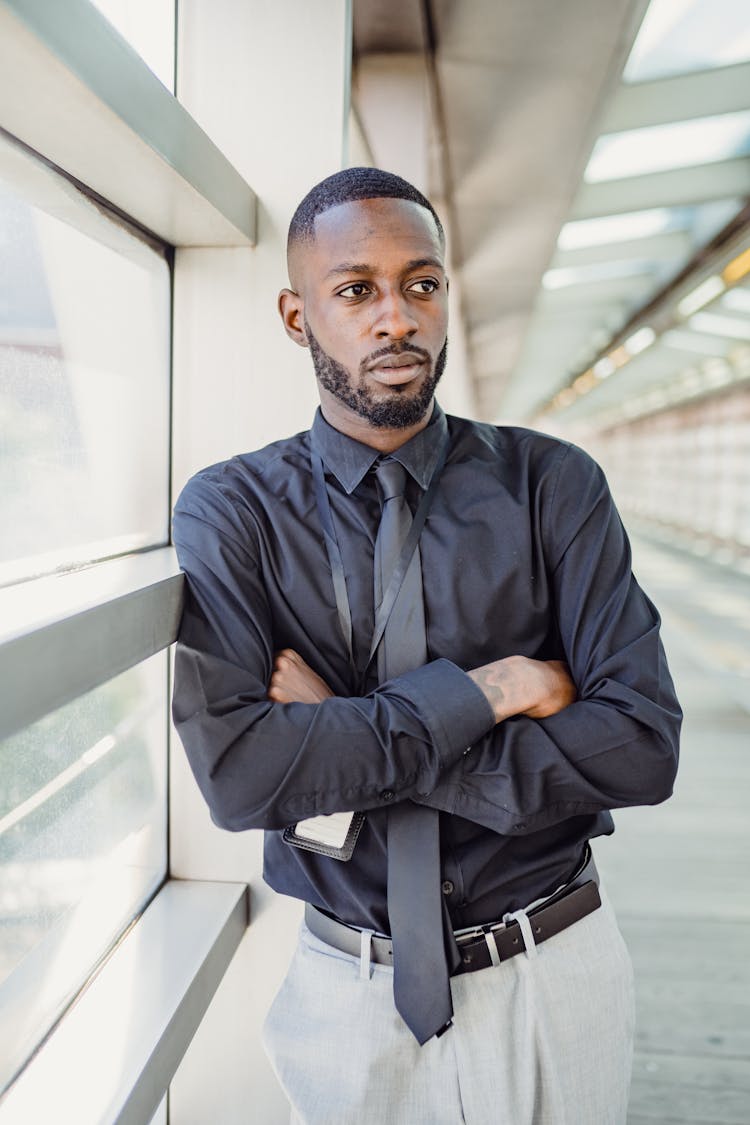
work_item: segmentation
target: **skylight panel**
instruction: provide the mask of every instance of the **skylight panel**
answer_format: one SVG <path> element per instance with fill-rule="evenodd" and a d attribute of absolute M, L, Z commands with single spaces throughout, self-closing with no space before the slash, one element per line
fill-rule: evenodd
<path fill-rule="evenodd" d="M 641 211 L 568 222 L 561 229 L 557 245 L 560 250 L 576 249 L 629 241 L 654 236 L 667 230 L 688 226 L 687 219 L 683 214 L 684 209 L 655 208 Z"/>
<path fill-rule="evenodd" d="M 553 290 L 579 284 L 587 284 L 649 274 L 651 269 L 651 263 L 647 261 L 618 260 L 584 266 L 552 268 L 545 273 L 542 279 L 544 289 Z"/>
<path fill-rule="evenodd" d="M 690 327 L 699 332 L 732 338 L 750 340 L 750 320 L 722 315 L 715 313 L 700 312 L 692 316 L 689 321 Z"/>
<path fill-rule="evenodd" d="M 750 60 L 750 19 L 747 0 L 652 0 L 644 19 L 624 71 L 623 80 L 634 83 L 679 74 L 719 67 Z"/>
<path fill-rule="evenodd" d="M 727 292 L 721 300 L 721 306 L 735 312 L 750 314 L 750 289 L 742 287 L 738 287 Z"/>
<path fill-rule="evenodd" d="M 697 119 L 641 128 L 602 136 L 597 140 L 584 177 L 587 182 L 592 183 L 711 163 L 750 153 L 750 111 L 742 111 Z"/>

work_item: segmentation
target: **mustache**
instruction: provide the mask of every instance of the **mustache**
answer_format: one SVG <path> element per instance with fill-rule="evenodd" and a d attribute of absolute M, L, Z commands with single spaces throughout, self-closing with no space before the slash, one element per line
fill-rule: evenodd
<path fill-rule="evenodd" d="M 413 355 L 424 361 L 432 363 L 432 357 L 427 350 L 411 343 L 406 342 L 401 344 L 394 343 L 373 351 L 360 362 L 360 374 L 364 374 L 372 364 L 385 357 L 406 354 Z"/>

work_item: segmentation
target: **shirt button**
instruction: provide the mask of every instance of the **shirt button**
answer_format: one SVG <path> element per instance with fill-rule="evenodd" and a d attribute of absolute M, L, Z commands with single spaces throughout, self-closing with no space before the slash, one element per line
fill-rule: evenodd
<path fill-rule="evenodd" d="M 450 895 L 454 890 L 454 883 L 449 880 L 445 880 L 442 884 L 442 890 L 445 895 Z"/>
<path fill-rule="evenodd" d="M 381 800 L 386 801 L 391 801 L 395 795 L 393 790 L 388 789 L 384 789 L 380 794 Z"/>

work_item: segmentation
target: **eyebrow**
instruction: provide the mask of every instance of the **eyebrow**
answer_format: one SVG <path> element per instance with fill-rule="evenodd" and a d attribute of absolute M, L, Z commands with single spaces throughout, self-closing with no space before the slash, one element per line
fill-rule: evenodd
<path fill-rule="evenodd" d="M 343 274 L 356 273 L 371 273 L 373 268 L 364 263 L 353 263 L 345 262 L 331 268 L 326 275 L 326 277 Z"/>
<path fill-rule="evenodd" d="M 431 267 L 444 270 L 444 263 L 439 259 L 435 257 L 424 257 L 426 258 L 414 259 L 408 263 L 404 271 L 406 273 L 413 272 L 414 270 L 426 267 Z"/>
<path fill-rule="evenodd" d="M 326 278 L 339 275 L 356 274 L 371 274 L 375 272 L 372 266 L 366 263 L 344 262 L 331 268 L 326 275 Z M 426 257 L 409 261 L 402 272 L 409 273 L 421 268 L 430 267 L 444 270 L 444 264 L 437 257 Z"/>

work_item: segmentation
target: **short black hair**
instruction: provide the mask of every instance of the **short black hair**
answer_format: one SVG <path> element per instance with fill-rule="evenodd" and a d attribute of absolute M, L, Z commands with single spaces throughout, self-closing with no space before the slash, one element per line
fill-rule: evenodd
<path fill-rule="evenodd" d="M 395 174 L 371 167 L 350 167 L 334 173 L 313 187 L 298 205 L 290 223 L 287 246 L 288 251 L 296 241 L 313 240 L 315 218 L 320 214 L 338 205 L 348 202 L 377 198 L 390 198 L 403 199 L 417 204 L 426 209 L 434 219 L 441 243 L 445 244 L 445 236 L 442 224 L 434 208 L 427 198 L 409 182 Z"/>

